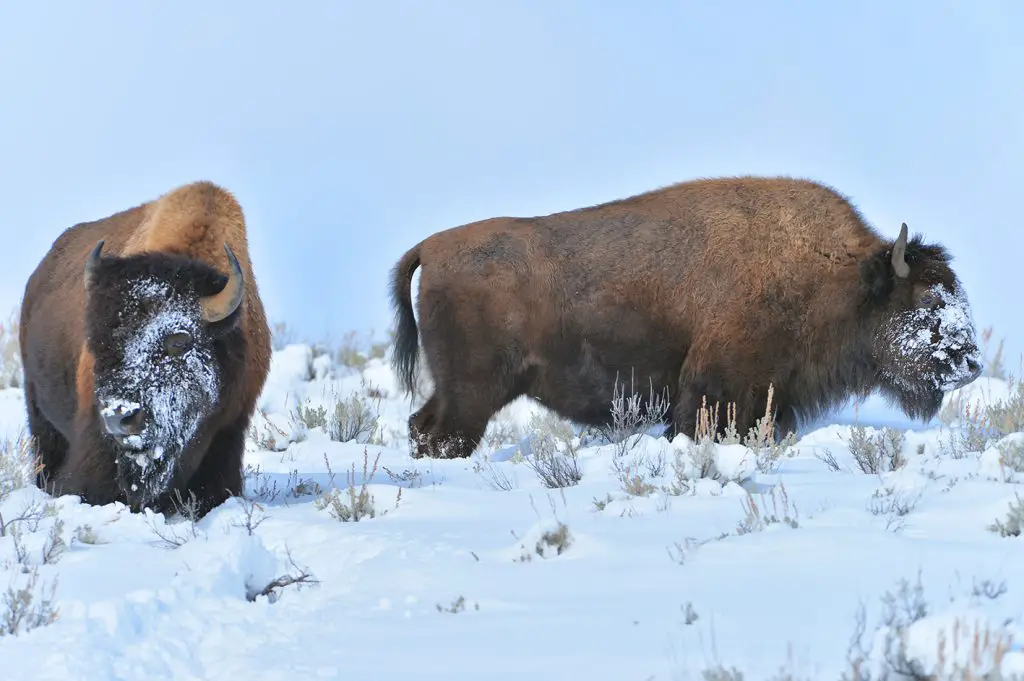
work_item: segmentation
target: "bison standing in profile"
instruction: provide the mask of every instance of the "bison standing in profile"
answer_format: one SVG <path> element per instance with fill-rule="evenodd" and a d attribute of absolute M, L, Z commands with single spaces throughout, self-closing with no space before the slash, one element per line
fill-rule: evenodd
<path fill-rule="evenodd" d="M 391 291 L 397 319 L 393 362 L 404 390 L 413 389 L 419 348 L 411 294 L 413 271 L 421 267 L 418 312 L 424 355 L 436 391 L 408 421 L 417 456 L 466 457 L 476 448 L 493 413 L 523 394 L 580 425 L 607 425 L 617 382 L 634 385 L 641 395 L 668 396 L 668 432 L 693 436 L 703 397 L 709 405 L 735 403 L 736 427 L 745 434 L 763 412 L 771 384 L 778 431 L 794 430 L 799 418 L 814 418 L 849 399 L 879 390 L 912 418 L 932 418 L 940 407 L 943 393 L 973 381 L 982 370 L 969 304 L 943 247 L 908 237 L 905 223 L 896 240 L 886 240 L 870 227 L 849 200 L 828 186 L 801 179 L 742 177 L 685 182 L 618 201 L 540 217 L 488 219 L 438 232 L 411 248 L 394 267 Z"/>
<path fill-rule="evenodd" d="M 270 334 L 248 254 L 246 226 L 241 207 L 230 193 L 212 183 L 199 182 L 177 188 L 158 199 L 100 220 L 72 226 L 59 236 L 27 282 L 21 313 L 20 339 L 30 435 L 34 437 L 43 468 L 38 481 L 57 493 L 73 493 L 96 505 L 121 500 L 137 511 L 145 505 L 162 512 L 194 493 L 201 515 L 243 489 L 243 449 L 248 425 L 270 367 Z"/>

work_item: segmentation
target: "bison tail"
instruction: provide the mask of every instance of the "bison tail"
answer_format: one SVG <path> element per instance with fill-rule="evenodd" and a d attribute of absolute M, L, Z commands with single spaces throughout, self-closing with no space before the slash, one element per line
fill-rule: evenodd
<path fill-rule="evenodd" d="M 395 332 L 391 361 L 398 378 L 399 384 L 406 393 L 414 393 L 415 377 L 419 348 L 417 324 L 413 312 L 411 285 L 413 274 L 420 264 L 420 249 L 418 244 L 404 254 L 392 270 L 391 295 L 392 305 L 395 312 Z"/>

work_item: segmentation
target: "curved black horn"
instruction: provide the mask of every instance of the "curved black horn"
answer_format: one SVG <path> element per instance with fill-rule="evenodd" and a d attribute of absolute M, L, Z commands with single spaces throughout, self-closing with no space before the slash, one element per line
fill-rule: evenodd
<path fill-rule="evenodd" d="M 88 291 L 95 279 L 95 277 L 101 258 L 101 252 L 104 245 L 104 240 L 99 240 L 87 258 L 85 266 L 84 275 L 85 286 Z"/>
<path fill-rule="evenodd" d="M 238 260 L 229 245 L 225 243 L 224 247 L 226 252 L 229 266 L 228 280 L 224 287 L 219 293 L 205 297 L 200 300 L 203 321 L 207 323 L 215 323 L 228 317 L 236 311 L 240 305 L 244 296 L 244 276 Z"/>
<path fill-rule="evenodd" d="M 892 264 L 895 275 L 901 278 L 908 278 L 910 271 L 905 259 L 905 253 L 908 235 L 908 229 L 906 223 L 902 223 L 899 235 L 892 248 Z"/>

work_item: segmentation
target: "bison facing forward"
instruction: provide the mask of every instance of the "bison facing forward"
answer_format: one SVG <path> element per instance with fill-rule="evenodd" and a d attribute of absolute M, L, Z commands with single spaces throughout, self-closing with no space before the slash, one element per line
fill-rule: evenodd
<path fill-rule="evenodd" d="M 232 195 L 214 184 L 200 182 L 181 187 L 153 201 L 98 221 L 78 224 L 66 230 L 55 242 L 28 281 L 22 306 L 20 336 L 30 434 L 35 438 L 43 469 L 38 482 L 58 493 L 75 493 L 94 505 L 124 500 L 134 511 L 146 506 L 166 511 L 177 498 L 195 494 L 201 514 L 241 491 L 244 441 L 249 421 L 269 370 L 270 334 L 249 259 L 244 213 Z"/>
<path fill-rule="evenodd" d="M 414 270 L 421 268 L 418 308 L 422 347 L 436 391 L 408 421 L 418 456 L 468 457 L 478 443 L 493 413 L 524 394 L 568 419 L 590 425 L 608 424 L 616 382 L 634 385 L 641 394 L 667 394 L 671 406 L 669 431 L 693 435 L 702 396 L 711 404 L 735 402 L 737 427 L 745 434 L 764 410 L 769 385 L 773 385 L 777 427 L 784 432 L 795 428 L 798 418 L 813 418 L 855 396 L 866 396 L 877 388 L 913 418 L 931 418 L 938 410 L 944 393 L 978 377 L 981 365 L 967 299 L 942 247 L 907 238 L 906 224 L 895 241 L 882 240 L 844 196 L 823 185 L 799 179 L 742 177 L 688 182 L 602 205 L 534 218 L 494 218 L 438 232 L 410 249 L 395 266 L 391 290 L 397 322 L 394 364 L 404 389 L 412 391 L 419 343 L 410 290 Z"/>

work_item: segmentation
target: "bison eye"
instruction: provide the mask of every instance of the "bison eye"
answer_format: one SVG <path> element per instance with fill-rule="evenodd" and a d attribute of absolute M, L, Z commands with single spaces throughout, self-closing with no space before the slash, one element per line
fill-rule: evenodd
<path fill-rule="evenodd" d="M 177 356 L 182 354 L 192 347 L 193 340 L 190 334 L 183 332 L 169 334 L 164 339 L 164 348 L 166 353 L 171 356 Z"/>
<path fill-rule="evenodd" d="M 932 307 L 938 303 L 938 297 L 936 293 L 930 290 L 923 292 L 920 297 L 919 302 L 921 306 L 926 307 Z"/>

